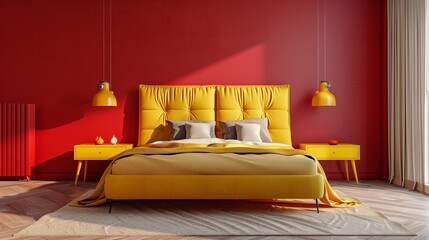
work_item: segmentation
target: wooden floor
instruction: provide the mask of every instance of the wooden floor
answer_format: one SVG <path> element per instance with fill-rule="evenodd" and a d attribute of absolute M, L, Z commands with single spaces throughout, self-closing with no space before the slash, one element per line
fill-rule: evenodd
<path fill-rule="evenodd" d="M 345 196 L 356 198 L 363 202 L 367 205 L 383 214 L 391 220 L 401 224 L 411 231 L 419 235 L 415 237 L 391 237 L 385 236 L 371 237 L 367 236 L 327 237 L 316 236 L 306 237 L 243 237 L 152 237 L 148 238 L 134 237 L 111 237 L 107 238 L 95 237 L 87 237 L 83 238 L 71 237 L 51 237 L 47 238 L 33 237 L 26 237 L 16 238 L 12 237 L 13 234 L 28 226 L 44 215 L 56 210 L 95 186 L 95 183 L 80 183 L 75 187 L 72 182 L 66 182 L 34 181 L 30 182 L 10 181 L 0 181 L 0 239 L 81 239 L 85 240 L 108 239 L 157 239 L 161 240 L 175 239 L 218 239 L 237 240 L 252 239 L 257 240 L 261 239 L 266 240 L 289 239 L 311 240 L 320 239 L 324 240 L 357 239 L 364 239 L 379 240 L 383 239 L 394 240 L 407 239 L 424 240 L 429 239 L 429 196 L 397 187 L 381 181 L 362 181 L 358 186 L 352 182 L 338 181 L 331 182 L 332 186 L 344 193 Z"/>

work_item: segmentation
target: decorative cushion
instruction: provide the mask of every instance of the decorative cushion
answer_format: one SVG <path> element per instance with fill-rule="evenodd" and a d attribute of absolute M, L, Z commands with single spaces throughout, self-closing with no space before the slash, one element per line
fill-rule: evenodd
<path fill-rule="evenodd" d="M 249 123 L 237 123 L 235 126 L 237 134 L 237 140 L 244 141 L 258 142 L 262 142 L 262 140 L 260 134 L 261 128 L 259 124 Z"/>
<path fill-rule="evenodd" d="M 269 133 L 268 128 L 268 122 L 267 118 L 257 118 L 253 119 L 249 119 L 234 121 L 219 121 L 219 124 L 221 128 L 222 134 L 224 135 L 224 139 L 237 139 L 237 133 L 235 125 L 237 124 L 250 123 L 259 124 L 260 126 L 260 134 L 262 141 L 263 142 L 267 142 L 272 143 L 272 140 Z"/>
<path fill-rule="evenodd" d="M 210 125 L 210 136 L 211 138 L 215 138 L 215 121 L 207 121 L 187 120 L 166 120 L 167 125 L 169 129 L 170 135 L 170 140 L 176 140 L 185 139 L 186 137 L 186 131 L 185 124 L 188 123 L 206 123 Z"/>
<path fill-rule="evenodd" d="M 185 123 L 186 135 L 186 139 L 196 139 L 207 138 L 211 138 L 210 132 L 211 128 L 211 125 L 208 123 Z"/>

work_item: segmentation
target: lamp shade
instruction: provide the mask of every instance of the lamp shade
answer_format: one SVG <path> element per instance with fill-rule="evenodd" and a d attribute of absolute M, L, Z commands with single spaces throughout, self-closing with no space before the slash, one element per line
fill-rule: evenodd
<path fill-rule="evenodd" d="M 312 100 L 312 106 L 336 106 L 336 101 L 335 97 L 329 90 L 329 88 L 332 86 L 326 81 L 321 81 L 319 85 L 319 91 L 318 91 L 313 95 Z"/>
<path fill-rule="evenodd" d="M 116 98 L 114 95 L 113 91 L 110 91 L 110 83 L 104 80 L 97 86 L 99 87 L 99 91 L 94 95 L 92 103 L 92 106 L 117 106 L 117 103 Z"/>

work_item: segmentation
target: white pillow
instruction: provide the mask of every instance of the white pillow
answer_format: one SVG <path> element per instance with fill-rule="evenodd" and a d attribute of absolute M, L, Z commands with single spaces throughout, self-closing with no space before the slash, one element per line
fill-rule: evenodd
<path fill-rule="evenodd" d="M 211 138 L 216 138 L 215 131 L 215 126 L 216 122 L 214 121 L 210 121 L 190 120 L 166 120 L 167 125 L 170 133 L 170 140 L 175 140 L 186 139 L 186 134 L 185 123 L 207 123 L 211 125 L 210 134 Z"/>
<path fill-rule="evenodd" d="M 237 133 L 235 125 L 238 124 L 250 123 L 255 124 L 259 124 L 261 127 L 261 131 L 260 133 L 262 141 L 265 142 L 271 143 L 273 142 L 270 136 L 270 134 L 268 128 L 268 119 L 266 118 L 257 118 L 255 119 L 249 119 L 230 121 L 219 121 L 219 125 L 221 129 L 224 139 L 238 139 L 237 137 Z"/>
<path fill-rule="evenodd" d="M 262 142 L 261 136 L 260 135 L 261 127 L 259 124 L 249 123 L 238 123 L 234 126 L 236 126 L 237 138 L 237 140 L 242 141 L 261 142 Z"/>
<path fill-rule="evenodd" d="M 207 138 L 211 138 L 210 132 L 211 126 L 209 123 L 185 123 L 186 135 L 186 139 L 196 139 Z"/>

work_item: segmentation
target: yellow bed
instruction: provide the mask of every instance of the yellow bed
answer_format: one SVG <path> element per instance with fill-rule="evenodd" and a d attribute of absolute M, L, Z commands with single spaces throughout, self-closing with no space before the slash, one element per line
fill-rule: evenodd
<path fill-rule="evenodd" d="M 268 129 L 273 142 L 291 145 L 290 117 L 289 112 L 289 85 L 235 86 L 157 86 L 139 85 L 139 133 L 138 146 L 162 140 L 168 140 L 169 136 L 165 120 L 210 120 L 215 121 L 238 120 L 257 118 L 268 118 Z M 318 199 L 326 194 L 324 174 L 320 171 L 310 175 L 272 175 L 268 174 L 260 175 L 139 175 L 116 175 L 111 172 L 105 176 L 104 190 L 106 198 L 110 200 L 137 199 L 280 199 L 315 199 L 318 212 Z M 217 123 L 216 128 L 216 136 L 222 138 L 221 132 Z"/>

